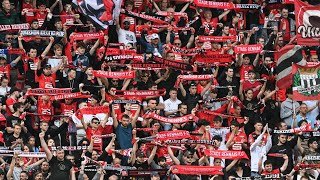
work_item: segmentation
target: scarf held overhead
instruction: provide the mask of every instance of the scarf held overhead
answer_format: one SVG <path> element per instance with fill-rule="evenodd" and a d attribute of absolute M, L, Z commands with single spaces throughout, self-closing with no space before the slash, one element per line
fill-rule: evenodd
<path fill-rule="evenodd" d="M 135 78 L 135 72 L 133 71 L 126 71 L 114 72 L 98 70 L 94 70 L 93 73 L 94 76 L 97 77 L 110 78 L 127 79 L 131 79 Z"/>
<path fill-rule="evenodd" d="M 205 155 L 210 156 L 215 158 L 228 159 L 248 159 L 248 158 L 247 154 L 243 151 L 239 151 L 225 150 L 213 150 L 205 149 L 204 152 Z"/>

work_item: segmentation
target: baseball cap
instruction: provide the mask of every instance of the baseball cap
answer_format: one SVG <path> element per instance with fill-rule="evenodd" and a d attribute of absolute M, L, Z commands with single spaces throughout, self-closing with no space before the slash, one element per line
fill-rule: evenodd
<path fill-rule="evenodd" d="M 7 59 L 7 58 L 6 54 L 0 54 L 0 59 Z"/>
<path fill-rule="evenodd" d="M 47 64 L 49 63 L 45 64 L 44 69 L 49 68 L 51 68 L 51 64 Z"/>
<path fill-rule="evenodd" d="M 138 152 L 136 156 L 142 158 L 144 157 L 144 153 L 142 152 Z"/>
<path fill-rule="evenodd" d="M 125 22 L 129 22 L 130 24 L 130 20 L 127 18 L 126 17 L 123 21 L 123 24 Z"/>
<path fill-rule="evenodd" d="M 154 40 L 152 39 L 157 39 L 158 38 L 159 40 L 159 35 L 155 33 L 151 35 L 151 39 Z"/>

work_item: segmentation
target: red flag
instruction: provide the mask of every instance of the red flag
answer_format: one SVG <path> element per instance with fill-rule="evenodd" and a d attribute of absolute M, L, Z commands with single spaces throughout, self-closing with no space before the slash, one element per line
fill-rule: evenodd
<path fill-rule="evenodd" d="M 305 3 L 300 0 L 294 0 L 295 11 L 296 19 L 296 28 L 297 42 L 299 45 L 312 46 L 318 46 L 320 41 L 320 25 L 319 27 L 320 18 L 319 13 L 320 15 L 320 10 L 319 6 L 315 6 L 311 5 Z"/>

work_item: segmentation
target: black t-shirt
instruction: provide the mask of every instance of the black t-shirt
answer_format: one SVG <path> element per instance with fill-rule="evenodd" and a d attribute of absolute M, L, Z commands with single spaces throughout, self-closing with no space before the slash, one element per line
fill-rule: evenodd
<path fill-rule="evenodd" d="M 14 137 L 16 136 L 11 135 L 6 139 L 5 143 L 7 147 L 8 147 L 12 146 L 17 139 L 22 139 L 25 144 L 26 140 L 20 133 L 20 136 L 18 137 Z M 14 148 L 14 150 L 23 150 L 23 148 L 21 144 L 17 144 Z"/>
<path fill-rule="evenodd" d="M 6 127 L 12 127 L 13 128 L 15 124 L 19 123 L 20 124 L 22 120 L 21 118 L 20 120 L 20 118 L 13 115 L 12 115 L 8 117 L 7 116 L 6 123 Z"/>
<path fill-rule="evenodd" d="M 189 93 L 188 92 L 183 102 L 187 104 L 188 114 L 190 114 L 192 109 L 195 108 L 198 102 L 198 101 L 202 99 L 200 95 L 201 94 L 196 94 L 192 95 Z"/>
<path fill-rule="evenodd" d="M 52 180 L 56 180 L 60 179 L 61 180 L 65 179 L 69 179 L 70 171 L 71 167 L 72 169 L 72 162 L 66 159 L 62 160 L 64 161 L 59 161 L 56 156 L 52 156 L 51 160 L 49 161 L 50 169 L 51 174 L 49 179 Z"/>
<path fill-rule="evenodd" d="M 150 169 L 150 167 L 147 161 L 144 162 L 140 164 L 139 165 L 136 161 L 135 164 L 133 166 L 137 168 L 137 170 L 146 170 Z M 139 180 L 149 180 L 150 178 L 151 177 L 143 176 L 137 176 L 136 179 Z"/>

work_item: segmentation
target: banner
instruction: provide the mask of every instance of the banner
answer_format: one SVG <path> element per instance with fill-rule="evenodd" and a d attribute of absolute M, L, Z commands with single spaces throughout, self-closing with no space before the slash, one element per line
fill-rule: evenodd
<path fill-rule="evenodd" d="M 124 10 L 126 9 L 121 9 L 121 13 L 134 18 L 139 18 L 143 19 L 157 23 L 162 24 L 167 24 L 169 23 L 165 21 L 161 18 L 156 16 L 147 15 L 145 14 L 141 14 L 130 11 Z"/>
<path fill-rule="evenodd" d="M 185 56 L 193 56 L 197 54 L 201 54 L 206 53 L 206 50 L 202 48 L 196 48 L 190 49 L 180 48 L 176 46 L 167 44 L 166 46 L 165 44 L 163 48 L 167 51 L 171 51 L 176 54 L 179 54 Z"/>
<path fill-rule="evenodd" d="M 319 100 L 320 98 L 320 66 L 319 64 L 315 66 L 300 66 L 296 64 L 292 64 L 292 72 L 293 78 L 292 76 L 293 82 L 293 96 L 294 100 L 298 101 L 311 100 Z"/>
<path fill-rule="evenodd" d="M 11 49 L 0 49 L 0 54 L 15 54 L 24 55 L 25 53 L 23 49 L 13 48 Z"/>
<path fill-rule="evenodd" d="M 137 100 L 136 100 L 128 99 L 130 100 L 120 99 L 114 99 L 116 100 L 112 100 L 112 104 L 129 104 L 127 103 L 132 104 L 139 104 L 141 103 Z"/>
<path fill-rule="evenodd" d="M 229 2 L 217 2 L 202 0 L 194 0 L 195 5 L 199 7 L 211 8 L 220 9 L 234 9 L 234 7 L 233 3 Z"/>
<path fill-rule="evenodd" d="M 114 72 L 98 70 L 93 70 L 93 75 L 96 77 L 110 78 L 125 79 L 131 79 L 135 78 L 135 71 L 124 71 Z"/>
<path fill-rule="evenodd" d="M 133 69 L 138 70 L 157 70 L 164 69 L 167 67 L 163 64 L 159 63 L 131 63 L 133 64 L 129 64 L 131 65 Z"/>
<path fill-rule="evenodd" d="M 70 41 L 73 42 L 75 40 L 85 40 L 96 39 L 100 39 L 101 42 L 103 42 L 104 33 L 101 31 L 99 32 L 82 32 L 72 33 L 70 36 Z"/>
<path fill-rule="evenodd" d="M 261 6 L 257 4 L 234 4 L 234 8 L 237 9 L 259 9 Z"/>
<path fill-rule="evenodd" d="M 176 130 L 174 131 L 164 131 L 160 132 L 156 135 L 156 139 L 159 141 L 173 140 L 178 139 L 183 139 L 190 138 L 190 133 L 188 131 L 182 130 Z"/>
<path fill-rule="evenodd" d="M 164 95 L 165 89 L 161 89 L 159 90 L 139 90 L 133 91 L 119 90 L 115 90 L 115 95 L 118 96 L 128 97 L 133 96 L 138 96 L 142 97 L 151 96 L 160 96 Z"/>
<path fill-rule="evenodd" d="M 38 88 L 34 89 L 29 89 L 26 94 L 28 96 L 37 96 L 50 95 L 54 95 L 70 93 L 72 92 L 72 89 L 70 88 L 57 88 L 45 89 L 41 88 Z"/>
<path fill-rule="evenodd" d="M 232 55 L 226 54 L 225 54 L 208 53 L 204 54 L 200 54 L 196 55 L 193 59 L 198 65 L 211 66 L 216 64 L 214 63 L 232 63 Z"/>
<path fill-rule="evenodd" d="M 169 140 L 165 142 L 165 143 L 169 145 L 174 144 L 199 144 L 206 145 L 210 145 L 214 146 L 215 145 L 215 141 L 209 140 L 189 140 L 191 139 L 186 140 L 182 140 L 178 139 L 179 140 Z"/>
<path fill-rule="evenodd" d="M 113 16 L 119 16 L 115 14 L 112 13 L 119 11 L 116 6 L 113 2 L 112 0 L 104 0 L 100 1 L 96 0 L 72 0 L 72 5 L 74 9 L 75 9 L 93 23 L 98 29 L 102 29 L 104 30 L 108 29 L 109 22 L 113 23 L 112 20 L 114 19 Z"/>
<path fill-rule="evenodd" d="M 277 63 L 277 65 L 275 69 L 277 74 L 277 85 L 279 89 L 285 89 L 291 87 L 292 82 L 292 63 L 295 63 L 302 66 L 306 65 L 306 60 L 303 55 L 302 53 L 303 49 L 303 47 L 299 45 L 287 45 L 282 48 L 276 53 L 275 54 L 275 60 Z"/>
<path fill-rule="evenodd" d="M 39 30 L 22 30 L 21 33 L 22 36 L 35 36 L 50 37 L 50 36 L 55 37 L 64 37 L 64 31 L 55 31 Z"/>
<path fill-rule="evenodd" d="M 249 159 L 247 155 L 244 151 L 240 151 L 226 150 L 213 150 L 205 149 L 204 152 L 205 155 L 210 156 L 215 158 L 228 159 Z"/>
<path fill-rule="evenodd" d="M 109 106 L 97 106 L 93 107 L 88 107 L 80 109 L 81 114 L 94 114 L 105 113 L 109 113 Z"/>
<path fill-rule="evenodd" d="M 78 99 L 85 98 L 89 98 L 92 96 L 90 95 L 83 94 L 79 92 L 75 93 L 71 93 L 61 94 L 53 96 L 51 96 L 51 100 L 53 101 L 65 99 Z"/>
<path fill-rule="evenodd" d="M 188 122 L 193 121 L 194 116 L 192 115 L 191 114 L 180 117 L 173 118 L 169 118 L 161 116 L 155 113 L 151 113 L 151 115 L 147 116 L 147 118 L 151 118 L 156 120 L 161 121 L 166 123 L 179 124 Z"/>
<path fill-rule="evenodd" d="M 0 25 L 0 31 L 13 31 L 17 30 L 16 31 L 29 29 L 30 27 L 29 23 L 24 23 L 22 24 L 16 24 L 4 25 Z"/>
<path fill-rule="evenodd" d="M 263 49 L 262 45 L 258 44 L 255 44 L 251 45 L 238 45 L 234 47 L 234 52 L 240 54 L 255 54 L 260 53 Z"/>
<path fill-rule="evenodd" d="M 311 126 L 311 124 L 307 124 L 306 126 L 299 127 L 291 129 L 283 130 L 274 130 L 274 133 L 279 134 L 289 134 L 303 132 L 312 132 L 313 130 Z"/>
<path fill-rule="evenodd" d="M 215 79 L 214 75 L 209 75 L 209 74 L 207 75 L 179 75 L 176 81 L 175 86 L 176 87 L 178 87 L 180 82 L 182 81 L 180 80 L 186 80 L 188 81 L 193 80 L 197 81 L 204 80 Z"/>
<path fill-rule="evenodd" d="M 305 3 L 300 0 L 294 0 L 294 5 L 296 20 L 296 28 L 297 44 L 305 46 L 319 46 L 320 40 L 320 34 L 319 17 L 320 11 L 319 6 L 315 6 L 308 4 Z"/>
<path fill-rule="evenodd" d="M 125 54 L 125 52 L 124 52 L 120 50 L 119 49 L 119 53 L 117 53 L 121 55 L 109 55 L 105 57 L 105 60 L 109 61 L 118 60 L 131 60 L 135 61 L 144 62 L 144 56 L 141 54 Z"/>
<path fill-rule="evenodd" d="M 229 40 L 233 42 L 237 41 L 237 37 L 235 36 L 197 36 L 199 37 L 199 41 L 202 42 L 225 42 Z"/>
<path fill-rule="evenodd" d="M 170 168 L 173 169 L 170 171 L 174 174 L 178 174 L 195 175 L 223 175 L 222 168 L 221 166 L 198 166 L 180 165 L 174 165 Z"/>
<path fill-rule="evenodd" d="M 163 64 L 174 69 L 186 71 L 193 71 L 193 67 L 189 64 L 181 62 L 173 61 L 166 59 L 161 58 L 156 56 L 154 56 L 153 59 L 155 61 Z"/>

